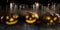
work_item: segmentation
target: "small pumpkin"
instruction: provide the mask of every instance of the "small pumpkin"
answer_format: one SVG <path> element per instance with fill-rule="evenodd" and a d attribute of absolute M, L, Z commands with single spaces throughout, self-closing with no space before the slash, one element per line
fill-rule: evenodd
<path fill-rule="evenodd" d="M 49 14 L 44 14 L 44 16 L 42 16 L 42 20 L 41 21 L 46 24 L 48 25 L 52 25 L 57 23 L 58 21 L 58 16 L 54 14 L 53 15 Z"/>
<path fill-rule="evenodd" d="M 12 25 L 17 23 L 18 21 L 17 17 L 18 19 L 18 15 L 14 14 L 15 15 L 8 15 L 4 17 L 1 19 L 4 23 L 8 25 Z M 4 20 L 5 21 L 3 21 L 3 20 Z"/>
<path fill-rule="evenodd" d="M 26 20 L 25 20 L 27 23 L 32 24 L 36 22 L 38 20 L 36 20 L 38 15 L 34 13 L 27 13 L 25 16 Z"/>

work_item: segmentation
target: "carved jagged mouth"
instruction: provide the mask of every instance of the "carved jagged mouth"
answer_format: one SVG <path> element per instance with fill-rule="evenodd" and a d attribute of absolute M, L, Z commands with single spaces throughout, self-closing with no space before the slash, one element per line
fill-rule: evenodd
<path fill-rule="evenodd" d="M 32 23 L 36 22 L 36 20 L 26 20 L 27 23 Z"/>
<path fill-rule="evenodd" d="M 11 25 L 15 24 L 19 21 L 15 20 L 17 21 L 9 22 L 7 20 L 6 24 Z"/>

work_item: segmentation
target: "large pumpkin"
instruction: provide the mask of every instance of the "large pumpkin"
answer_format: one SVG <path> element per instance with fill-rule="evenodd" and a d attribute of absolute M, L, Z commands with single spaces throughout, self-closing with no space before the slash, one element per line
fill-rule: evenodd
<path fill-rule="evenodd" d="M 36 22 L 38 20 L 35 20 L 39 17 L 38 16 L 37 14 L 32 12 L 28 12 L 25 16 L 26 21 L 25 19 L 25 21 L 30 24 L 32 24 Z"/>
<path fill-rule="evenodd" d="M 18 15 L 16 14 L 11 14 L 13 15 L 9 15 L 3 16 L 1 18 L 1 22 L 6 23 L 4 24 L 11 25 L 16 24 L 18 21 L 17 17 L 18 19 Z"/>
<path fill-rule="evenodd" d="M 54 25 L 58 23 L 58 19 L 59 20 L 57 15 L 53 14 L 54 15 L 50 14 L 44 14 L 41 19 L 41 22 L 43 22 L 43 24 L 52 25 Z"/>

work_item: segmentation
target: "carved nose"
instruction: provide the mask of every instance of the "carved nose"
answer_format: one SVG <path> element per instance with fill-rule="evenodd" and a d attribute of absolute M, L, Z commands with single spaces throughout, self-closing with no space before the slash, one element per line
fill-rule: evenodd
<path fill-rule="evenodd" d="M 12 19 L 11 17 L 9 21 L 14 21 L 13 17 Z"/>
<path fill-rule="evenodd" d="M 31 16 L 29 19 L 30 20 L 32 20 Z"/>

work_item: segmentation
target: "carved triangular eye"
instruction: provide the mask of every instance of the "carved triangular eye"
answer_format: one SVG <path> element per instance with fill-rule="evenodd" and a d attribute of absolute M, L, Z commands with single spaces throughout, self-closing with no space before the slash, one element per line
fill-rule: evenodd
<path fill-rule="evenodd" d="M 26 14 L 26 18 L 29 18 L 28 14 L 27 16 Z"/>
<path fill-rule="evenodd" d="M 13 15 L 13 18 L 18 18 L 18 15 Z"/>
<path fill-rule="evenodd" d="M 56 21 L 57 19 L 57 17 L 54 17 L 53 20 Z"/>
<path fill-rule="evenodd" d="M 46 19 L 49 20 L 52 18 L 50 16 L 46 16 Z"/>
<path fill-rule="evenodd" d="M 9 19 L 9 16 L 6 16 L 6 19 Z"/>
<path fill-rule="evenodd" d="M 32 14 L 32 18 L 36 17 L 34 16 L 36 15 Z"/>

